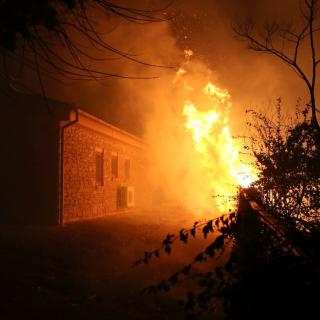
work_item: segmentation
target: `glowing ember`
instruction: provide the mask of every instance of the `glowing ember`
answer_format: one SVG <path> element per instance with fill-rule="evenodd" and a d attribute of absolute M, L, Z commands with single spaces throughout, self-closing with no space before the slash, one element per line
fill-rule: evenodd
<path fill-rule="evenodd" d="M 194 54 L 192 50 L 188 49 L 186 49 L 185 51 L 184 49 L 185 58 L 191 58 L 189 57 L 193 56 L 193 54 Z"/>
<path fill-rule="evenodd" d="M 204 177 L 204 183 L 209 183 L 213 193 L 216 197 L 217 206 L 222 212 L 227 210 L 233 206 L 229 200 L 236 195 L 238 186 L 247 187 L 256 179 L 256 174 L 253 168 L 240 159 L 239 154 L 241 147 L 237 141 L 232 138 L 228 125 L 228 110 L 231 108 L 230 95 L 227 90 L 221 90 L 209 82 L 201 92 L 210 98 L 210 110 L 204 111 L 199 111 L 191 101 L 186 101 L 183 110 L 183 114 L 187 119 L 185 125 L 192 133 L 195 150 L 201 155 L 202 166 L 206 168 L 207 177 Z"/>

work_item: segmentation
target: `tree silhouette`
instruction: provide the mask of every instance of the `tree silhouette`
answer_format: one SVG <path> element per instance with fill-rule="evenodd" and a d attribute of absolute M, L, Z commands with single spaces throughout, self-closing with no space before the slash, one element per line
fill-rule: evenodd
<path fill-rule="evenodd" d="M 253 129 L 250 148 L 255 158 L 255 164 L 259 170 L 259 178 L 253 185 L 263 196 L 263 201 L 264 205 L 287 225 L 298 230 L 308 230 L 308 234 L 319 231 L 320 219 L 320 132 L 314 129 L 312 125 L 306 120 L 306 110 L 297 113 L 293 124 L 289 125 L 289 119 L 285 121 L 281 109 L 281 101 L 279 98 L 276 105 L 276 117 L 273 119 L 261 113 L 251 110 L 246 111 L 252 116 L 247 123 Z"/>
<path fill-rule="evenodd" d="M 255 21 L 254 17 L 249 17 L 236 19 L 233 24 L 233 28 L 237 35 L 248 43 L 250 49 L 259 52 L 272 55 L 286 64 L 301 78 L 306 85 L 308 89 L 312 114 L 311 123 L 319 130 L 319 124 L 317 118 L 317 112 L 320 112 L 317 108 L 316 93 L 318 82 L 317 72 L 320 61 L 320 54 L 317 37 L 319 36 L 320 28 L 319 12 L 320 4 L 320 0 L 301 0 L 299 10 L 300 15 L 298 20 L 294 22 L 290 22 L 276 18 L 267 18 L 263 23 Z M 306 46 L 308 50 L 307 54 L 311 62 L 311 66 L 305 66 L 302 60 L 306 61 L 306 57 L 303 55 L 303 51 Z M 308 68 L 312 69 L 309 72 Z"/>
<path fill-rule="evenodd" d="M 132 78 L 140 78 L 134 75 L 121 74 L 102 69 L 101 65 L 91 68 L 92 62 L 102 62 L 122 58 L 147 66 L 160 67 L 149 62 L 141 60 L 136 56 L 112 46 L 98 30 L 96 21 L 91 13 L 99 11 L 104 13 L 110 17 L 115 17 L 135 23 L 144 24 L 164 21 L 169 19 L 168 12 L 169 2 L 162 8 L 149 10 L 131 6 L 118 6 L 117 1 L 95 0 L 51 0 L 47 1 L 29 0 L 1 0 L 0 5 L 0 60 L 0 81 L 10 87 L 21 80 L 21 75 L 24 69 L 35 71 L 38 76 L 40 84 L 43 90 L 42 76 L 54 78 L 73 80 L 104 79 L 109 77 Z"/>

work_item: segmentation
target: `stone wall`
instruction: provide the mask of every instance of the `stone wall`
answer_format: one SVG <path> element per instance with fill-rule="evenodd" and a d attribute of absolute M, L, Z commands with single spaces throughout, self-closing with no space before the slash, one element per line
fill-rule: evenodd
<path fill-rule="evenodd" d="M 106 215 L 117 211 L 121 211 L 117 204 L 117 191 L 119 186 L 134 186 L 135 190 L 135 205 L 140 206 L 143 199 L 142 193 L 143 185 L 142 181 L 144 165 L 143 148 L 125 143 L 79 124 L 75 124 L 65 129 L 64 138 L 64 185 L 63 192 L 64 196 L 63 203 L 63 217 L 64 222 L 97 217 Z M 103 153 L 103 185 L 97 183 L 96 172 L 96 152 Z M 111 170 L 111 163 L 112 155 L 118 155 L 118 177 L 113 177 Z M 130 159 L 130 178 L 126 177 L 125 166 L 125 161 Z"/>

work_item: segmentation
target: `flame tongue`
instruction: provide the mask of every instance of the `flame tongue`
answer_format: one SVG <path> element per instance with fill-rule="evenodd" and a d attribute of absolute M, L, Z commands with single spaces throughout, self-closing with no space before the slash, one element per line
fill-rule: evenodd
<path fill-rule="evenodd" d="M 228 91 L 219 89 L 211 83 L 208 83 L 201 92 L 210 98 L 210 109 L 206 111 L 199 111 L 191 101 L 186 101 L 184 105 L 183 114 L 186 118 L 186 127 L 192 133 L 194 150 L 201 155 L 200 159 L 201 163 L 206 169 L 208 181 L 212 189 L 212 193 L 217 196 L 216 200 L 218 208 L 223 212 L 231 208 L 232 205 L 228 199 L 236 195 L 238 186 L 247 187 L 257 178 L 253 168 L 242 162 L 239 156 L 240 146 L 232 137 L 228 125 L 228 110 L 231 108 L 230 95 Z"/>

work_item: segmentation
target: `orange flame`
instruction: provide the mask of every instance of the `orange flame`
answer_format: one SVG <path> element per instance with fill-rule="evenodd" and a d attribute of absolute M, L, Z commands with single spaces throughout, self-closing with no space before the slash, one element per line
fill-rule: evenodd
<path fill-rule="evenodd" d="M 257 178 L 257 174 L 252 166 L 244 163 L 240 156 L 241 145 L 232 136 L 228 124 L 228 112 L 231 107 L 230 96 L 227 90 L 222 90 L 209 82 L 204 88 L 202 93 L 210 98 L 210 110 L 204 111 L 199 111 L 191 101 L 186 101 L 184 105 L 183 114 L 186 118 L 186 127 L 192 133 L 194 150 L 201 155 L 202 166 L 206 169 L 207 177 L 204 177 L 210 185 L 213 193 L 216 197 L 216 202 L 220 211 L 223 212 L 229 209 L 233 206 L 229 199 L 234 197 L 237 193 L 239 186 L 244 187 L 250 186 Z"/>

